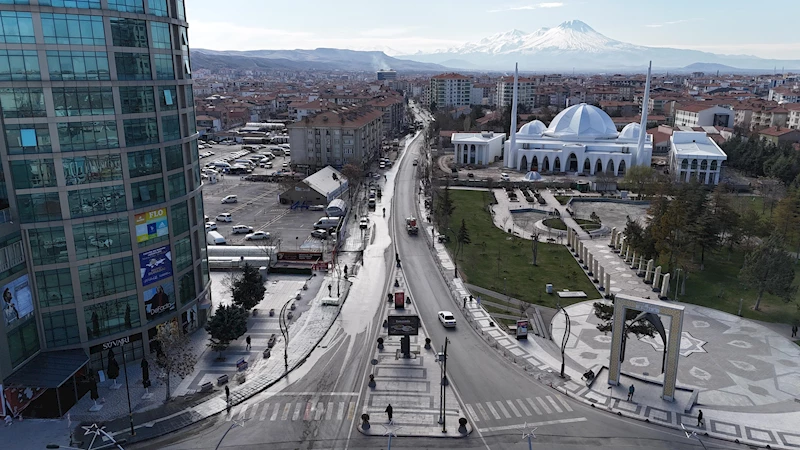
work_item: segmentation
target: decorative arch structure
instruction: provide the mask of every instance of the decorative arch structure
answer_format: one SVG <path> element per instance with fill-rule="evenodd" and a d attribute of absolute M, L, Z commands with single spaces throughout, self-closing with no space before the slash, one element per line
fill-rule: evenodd
<path fill-rule="evenodd" d="M 528 167 L 528 160 L 526 155 L 523 155 L 521 159 L 520 168 L 522 171 L 526 171 L 526 170 Z"/>

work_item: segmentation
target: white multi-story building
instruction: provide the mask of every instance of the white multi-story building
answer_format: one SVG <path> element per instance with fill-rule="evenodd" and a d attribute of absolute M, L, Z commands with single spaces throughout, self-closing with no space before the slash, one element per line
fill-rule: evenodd
<path fill-rule="evenodd" d="M 677 182 L 687 182 L 695 180 L 702 184 L 715 185 L 719 183 L 722 163 L 727 160 L 727 154 L 704 132 L 675 131 L 670 138 L 670 150 L 669 157 L 670 172 Z"/>
<path fill-rule="evenodd" d="M 518 78 L 518 91 L 517 96 L 519 105 L 524 105 L 530 109 L 536 108 L 536 90 L 537 80 L 534 78 Z M 510 106 L 513 101 L 513 87 L 514 81 L 513 76 L 500 77 L 497 83 L 497 99 L 496 103 L 500 108 Z"/>
<path fill-rule="evenodd" d="M 505 133 L 494 133 L 490 131 L 486 131 L 479 133 L 453 133 L 451 139 L 452 144 L 455 148 L 455 162 L 459 165 L 487 165 L 499 160 L 502 156 L 503 146 L 503 142 L 505 138 Z"/>
<path fill-rule="evenodd" d="M 791 88 L 782 86 L 780 87 L 776 87 L 769 90 L 768 100 L 773 101 L 780 103 L 800 103 L 800 88 Z"/>
<path fill-rule="evenodd" d="M 686 126 L 693 127 L 710 126 L 733 127 L 734 124 L 735 112 L 730 109 L 715 105 L 691 104 L 685 105 L 677 106 L 675 110 L 675 126 Z"/>
<path fill-rule="evenodd" d="M 472 82 L 469 77 L 455 73 L 447 73 L 434 76 L 430 80 L 430 104 L 435 103 L 437 107 L 465 106 L 469 106 L 471 101 L 472 87 Z"/>

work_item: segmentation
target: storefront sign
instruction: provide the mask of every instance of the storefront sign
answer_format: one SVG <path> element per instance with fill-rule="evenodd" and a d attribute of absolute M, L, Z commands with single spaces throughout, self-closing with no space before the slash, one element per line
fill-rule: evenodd
<path fill-rule="evenodd" d="M 278 260 L 285 261 L 296 261 L 311 262 L 320 260 L 324 257 L 322 252 L 278 252 Z"/>
<path fill-rule="evenodd" d="M 415 336 L 419 334 L 420 322 L 419 317 L 415 315 L 390 315 L 387 317 L 388 323 L 388 336 Z"/>
<path fill-rule="evenodd" d="M 161 208 L 154 210 L 135 215 L 135 222 L 137 242 L 145 242 L 150 239 L 168 235 L 168 224 L 166 208 Z"/>
<path fill-rule="evenodd" d="M 171 277 L 173 273 L 170 246 L 168 245 L 144 252 L 139 255 L 140 263 L 140 273 L 143 287 L 165 278 Z"/>
<path fill-rule="evenodd" d="M 106 351 L 110 348 L 114 348 L 129 344 L 133 342 L 140 341 L 142 337 L 141 333 L 137 333 L 131 335 L 112 340 L 90 347 L 90 354 L 94 354 Z"/>

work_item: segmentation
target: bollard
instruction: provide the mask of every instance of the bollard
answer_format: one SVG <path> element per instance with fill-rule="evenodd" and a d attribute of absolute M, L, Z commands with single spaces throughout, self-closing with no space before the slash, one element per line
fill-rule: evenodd
<path fill-rule="evenodd" d="M 431 339 L 429 338 L 425 338 L 425 344 L 424 348 L 426 349 L 430 349 L 431 347 Z"/>
<path fill-rule="evenodd" d="M 370 428 L 369 420 L 370 418 L 368 414 L 365 413 L 361 415 L 362 425 L 362 429 L 365 430 L 369 430 Z"/>
<path fill-rule="evenodd" d="M 377 339 L 378 347 L 378 349 L 382 350 L 384 347 L 384 339 L 381 337 Z"/>
<path fill-rule="evenodd" d="M 467 419 L 463 417 L 462 417 L 458 419 L 459 426 L 458 430 L 460 434 L 465 434 L 467 433 L 467 429 L 466 427 L 467 423 Z"/>
<path fill-rule="evenodd" d="M 376 387 L 376 383 L 374 379 L 374 374 L 371 374 L 370 373 L 368 386 L 371 388 L 375 388 Z"/>
<path fill-rule="evenodd" d="M 396 277 L 394 284 L 395 287 L 399 287 L 399 281 Z"/>
<path fill-rule="evenodd" d="M 386 328 L 388 327 L 388 319 L 385 319 L 383 323 L 383 327 Z"/>

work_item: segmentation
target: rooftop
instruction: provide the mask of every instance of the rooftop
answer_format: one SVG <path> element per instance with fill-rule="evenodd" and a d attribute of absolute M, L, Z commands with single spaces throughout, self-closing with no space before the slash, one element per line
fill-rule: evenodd
<path fill-rule="evenodd" d="M 672 151 L 676 152 L 679 157 L 690 157 L 694 156 L 701 157 L 716 157 L 724 160 L 728 158 L 724 152 L 705 132 L 685 131 L 674 131 L 670 139 Z"/>

